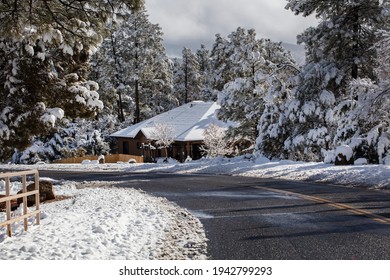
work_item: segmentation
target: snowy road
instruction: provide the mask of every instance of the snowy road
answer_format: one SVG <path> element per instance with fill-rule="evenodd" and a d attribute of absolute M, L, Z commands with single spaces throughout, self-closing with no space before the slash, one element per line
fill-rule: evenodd
<path fill-rule="evenodd" d="M 311 183 L 281 181 L 269 179 L 206 175 L 185 175 L 161 173 L 137 173 L 121 172 L 73 173 L 54 171 L 41 171 L 42 176 L 78 181 L 90 180 L 109 181 L 117 181 L 120 187 L 139 188 L 154 195 L 164 197 L 187 209 L 200 219 L 204 226 L 209 240 L 208 251 L 211 259 L 390 259 L 390 194 L 385 192 L 371 191 L 353 188 L 340 187 Z"/>

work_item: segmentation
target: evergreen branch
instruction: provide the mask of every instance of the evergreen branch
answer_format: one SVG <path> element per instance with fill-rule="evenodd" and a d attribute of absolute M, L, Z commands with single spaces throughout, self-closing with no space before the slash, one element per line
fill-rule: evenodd
<path fill-rule="evenodd" d="M 286 68 L 291 68 L 296 71 L 296 75 L 297 74 L 301 73 L 301 70 L 294 65 L 292 64 L 286 63 L 288 64 L 276 65 L 279 67 L 274 71 L 276 72 L 282 70 Z"/>
<path fill-rule="evenodd" d="M 375 98 L 373 102 L 373 104 L 376 104 L 379 100 L 380 99 L 386 95 L 390 93 L 390 86 L 388 86 L 388 87 L 379 93 Z"/>
<path fill-rule="evenodd" d="M 78 34 L 72 30 L 66 27 L 63 23 L 58 20 L 55 14 L 50 7 L 47 0 L 44 0 L 44 1 L 46 8 L 52 17 L 52 18 L 54 21 L 56 23 L 64 30 L 68 32 L 73 35 L 83 39 L 84 37 Z"/>

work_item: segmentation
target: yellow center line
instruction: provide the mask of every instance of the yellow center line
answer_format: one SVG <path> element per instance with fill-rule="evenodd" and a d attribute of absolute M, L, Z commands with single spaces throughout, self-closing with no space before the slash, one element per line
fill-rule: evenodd
<path fill-rule="evenodd" d="M 256 188 L 272 192 L 274 192 L 286 195 L 298 197 L 306 200 L 323 203 L 328 205 L 329 206 L 349 212 L 360 216 L 364 216 L 369 218 L 374 221 L 384 224 L 386 224 L 390 225 L 390 219 L 370 212 L 362 209 L 356 208 L 352 206 L 346 204 L 334 202 L 333 201 L 318 197 L 314 196 L 306 195 L 289 191 L 269 188 L 265 187 L 257 186 Z"/>

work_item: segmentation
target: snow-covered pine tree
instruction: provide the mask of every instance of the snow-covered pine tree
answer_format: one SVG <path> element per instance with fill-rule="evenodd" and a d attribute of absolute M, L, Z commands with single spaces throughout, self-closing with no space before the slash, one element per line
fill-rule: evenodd
<path fill-rule="evenodd" d="M 200 66 L 196 55 L 191 49 L 184 47 L 182 51 L 182 55 L 181 59 L 175 59 L 174 66 L 174 91 L 175 95 L 181 104 L 185 104 L 192 101 L 197 100 L 201 100 L 201 93 L 202 77 L 200 73 Z"/>
<path fill-rule="evenodd" d="M 234 75 L 231 63 L 229 59 L 232 53 L 232 49 L 227 47 L 230 45 L 228 39 L 224 38 L 220 34 L 216 34 L 215 42 L 212 49 L 210 54 L 211 66 L 212 72 L 211 70 L 212 86 L 217 92 L 222 91 L 226 83 L 230 82 Z"/>
<path fill-rule="evenodd" d="M 182 62 L 181 58 L 177 57 L 172 58 L 173 66 L 173 91 L 174 95 L 178 100 L 180 105 L 184 103 L 184 96 L 186 91 L 185 86 L 184 73 L 181 68 Z"/>
<path fill-rule="evenodd" d="M 0 33 L 2 38 L 6 40 L 17 41 L 26 41 L 33 46 L 37 40 L 51 41 L 52 36 L 61 37 L 62 48 L 68 49 L 69 51 L 77 46 L 82 49 L 87 50 L 101 41 L 101 36 L 109 31 L 109 23 L 113 23 L 121 19 L 128 10 L 135 10 L 139 9 L 144 5 L 143 0 L 119 0 L 101 1 L 97 0 L 85 1 L 56 1 L 38 0 L 34 1 L 26 0 L 14 1 L 8 0 L 0 1 L 0 19 L 2 23 L 0 27 Z"/>
<path fill-rule="evenodd" d="M 209 72 L 210 64 L 210 54 L 208 49 L 202 44 L 200 48 L 196 52 L 197 59 L 199 66 L 199 70 L 202 74 L 205 73 Z"/>
<path fill-rule="evenodd" d="M 120 68 L 117 50 L 113 33 L 109 37 L 105 39 L 97 51 L 92 57 L 90 62 L 91 66 L 91 70 L 89 76 L 89 78 L 95 81 L 99 84 L 100 91 L 99 89 L 100 98 L 104 104 L 104 108 L 102 114 L 106 116 L 111 115 L 117 116 L 117 119 L 122 123 L 129 119 L 124 117 L 133 116 L 134 110 L 134 102 L 129 91 L 129 87 L 124 86 L 125 82 L 124 80 L 125 74 Z M 132 118 L 130 121 L 133 122 Z"/>
<path fill-rule="evenodd" d="M 142 86 L 145 91 L 145 101 L 142 108 L 143 118 L 146 119 L 152 117 L 156 115 L 172 109 L 178 106 L 179 102 L 175 96 L 173 92 L 173 64 L 172 60 L 168 58 L 166 52 L 165 48 L 158 51 L 154 61 L 153 70 L 154 74 L 148 79 L 146 83 Z"/>
<path fill-rule="evenodd" d="M 256 34 L 254 30 L 246 30 L 243 28 L 239 28 L 228 36 L 227 46 L 225 48 L 229 56 L 226 61 L 231 76 L 227 77 L 225 76 L 226 82 L 223 88 L 218 95 L 218 102 L 221 108 L 218 112 L 218 116 L 221 120 L 228 121 L 228 120 L 238 122 L 239 126 L 234 128 L 231 132 L 239 138 L 244 138 L 254 143 L 257 136 L 257 128 L 259 115 L 263 109 L 263 103 L 260 95 L 258 97 L 256 75 L 262 64 L 264 53 L 262 46 L 262 42 L 256 38 Z"/>
<path fill-rule="evenodd" d="M 89 56 L 93 53 L 100 42 L 103 34 L 107 33 L 107 22 L 113 22 L 121 16 L 122 11 L 133 8 L 141 4 L 139 0 L 100 2 L 102 1 L 74 1 L 69 3 L 61 1 L 45 1 L 0 1 L 0 19 L 2 23 L 0 27 L 0 78 L 3 85 L 0 90 L 0 147 L 0 161 L 9 158 L 14 148 L 24 148 L 29 145 L 33 136 L 46 133 L 54 127 L 57 119 L 67 116 L 71 118 L 78 116 L 84 117 L 93 115 L 97 110 L 102 108 L 102 104 L 97 93 L 97 84 L 87 80 L 88 62 Z"/>
<path fill-rule="evenodd" d="M 338 121 L 339 124 L 336 136 L 337 143 L 347 144 L 354 150 L 355 158 L 365 158 L 370 163 L 383 163 L 390 164 L 390 114 L 388 109 L 390 105 L 390 44 L 390 32 L 382 29 L 381 34 L 381 39 L 375 46 L 378 56 L 377 61 L 376 72 L 378 79 L 376 82 L 370 79 L 356 79 L 351 82 L 349 86 L 349 91 L 352 98 L 349 102 L 344 102 L 345 106 L 349 106 L 349 110 Z"/>
<path fill-rule="evenodd" d="M 213 90 L 213 81 L 212 76 L 213 78 L 211 67 L 210 51 L 202 44 L 200 48 L 196 51 L 197 58 L 199 65 L 199 70 L 201 81 L 200 100 L 209 101 L 216 101 L 217 98 L 215 90 Z"/>
<path fill-rule="evenodd" d="M 269 40 L 265 42 L 267 46 L 266 66 L 263 68 L 265 72 L 259 72 L 257 76 L 258 81 L 263 85 L 264 99 L 264 109 L 261 115 L 258 127 L 258 137 L 256 141 L 256 154 L 270 158 L 276 158 L 281 159 L 287 157 L 284 151 L 284 141 L 288 138 L 289 134 L 290 128 L 280 126 L 286 117 L 286 112 L 290 109 L 286 107 L 292 96 L 292 92 L 296 84 L 295 77 L 300 71 L 299 67 L 296 63 L 291 54 L 282 47 L 280 43 L 275 43 Z"/>
<path fill-rule="evenodd" d="M 264 39 L 257 39 L 255 31 L 239 28 L 229 35 L 225 47 L 221 47 L 221 40 L 215 44 L 222 52 L 215 49 L 214 53 L 221 57 L 225 55 L 224 62 L 220 59 L 219 66 L 214 65 L 217 69 L 216 78 L 217 83 L 221 83 L 226 82 L 223 88 L 218 94 L 218 103 L 222 106 L 218 113 L 219 118 L 239 123 L 239 126 L 230 131 L 240 139 L 245 139 L 254 144 L 258 135 L 258 124 L 265 107 L 265 101 L 269 93 L 269 89 L 273 84 L 269 81 L 274 77 L 276 83 L 276 74 L 277 70 L 282 72 L 288 65 L 294 68 L 295 63 L 290 54 L 285 51 L 280 44 Z"/>
<path fill-rule="evenodd" d="M 133 119 L 135 123 L 165 111 L 177 105 L 177 101 L 173 98 L 172 91 L 172 65 L 166 54 L 166 51 L 163 45 L 161 28 L 156 24 L 152 24 L 149 20 L 146 9 L 138 10 L 128 14 L 126 19 L 116 31 L 112 34 L 110 38 L 106 39 L 95 58 L 93 63 L 96 67 L 94 70 L 94 75 L 100 81 L 106 81 L 102 93 L 112 99 L 112 93 L 117 94 L 117 108 L 119 119 L 124 121 L 124 114 Z"/>
<path fill-rule="evenodd" d="M 36 137 L 34 138 L 31 146 L 22 151 L 16 151 L 13 155 L 13 163 L 28 164 L 34 164 L 38 162 L 51 162 L 59 159 L 71 157 L 81 157 L 87 155 L 104 155 L 110 153 L 110 148 L 105 136 L 111 132 L 114 132 L 110 128 L 110 121 L 112 125 L 113 120 L 103 118 L 99 121 L 94 122 L 84 119 L 78 119 L 73 122 L 65 121 L 62 127 L 59 128 L 54 134 L 43 137 Z"/>
<path fill-rule="evenodd" d="M 306 48 L 306 63 L 302 71 L 298 76 L 298 84 L 293 98 L 286 107 L 289 108 L 284 123 L 280 126 L 293 128 L 290 132 L 291 136 L 285 141 L 285 147 L 291 159 L 317 161 L 324 159 L 324 151 L 335 148 L 335 137 L 338 125 L 337 119 L 342 117 L 351 107 L 351 99 L 348 93 L 348 85 L 353 79 L 362 78 L 376 79 L 374 71 L 376 52 L 373 47 L 377 39 L 376 32 L 383 16 L 380 1 L 374 0 L 338 1 L 340 0 L 322 1 L 296 0 L 288 0 L 286 8 L 291 10 L 296 14 L 307 16 L 315 13 L 320 20 L 319 26 L 308 29 L 298 37 L 298 43 L 304 44 Z"/>

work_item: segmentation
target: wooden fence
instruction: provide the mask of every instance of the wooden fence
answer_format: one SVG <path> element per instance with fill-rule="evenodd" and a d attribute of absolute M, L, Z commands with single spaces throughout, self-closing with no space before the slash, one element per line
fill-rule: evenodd
<path fill-rule="evenodd" d="M 11 224 L 23 220 L 24 220 L 24 230 L 27 231 L 28 229 L 28 218 L 35 215 L 36 217 L 36 224 L 39 225 L 40 223 L 40 208 L 39 185 L 39 174 L 37 170 L 28 170 L 30 171 L 25 171 L 10 173 L 0 173 L 0 179 L 5 179 L 6 193 L 4 198 L 0 198 L 0 203 L 6 203 L 6 221 L 1 223 L 0 222 L 0 227 L 7 226 L 7 233 L 10 238 L 12 235 L 12 229 Z M 10 177 L 22 177 L 22 194 L 10 195 Z M 23 198 L 23 215 L 12 218 L 11 215 L 11 201 L 19 198 Z M 35 202 L 36 210 L 28 212 L 27 201 L 27 197 L 35 194 Z M 27 178 L 26 180 L 27 175 L 34 175 L 35 189 L 32 191 L 27 192 Z"/>
<path fill-rule="evenodd" d="M 140 156 L 129 155 L 121 154 L 114 154 L 112 155 L 108 155 L 104 156 L 105 158 L 105 163 L 106 163 L 128 162 L 130 159 L 134 159 L 137 163 L 142 163 L 144 162 L 144 158 Z M 54 163 L 65 164 L 77 164 L 81 163 L 85 160 L 98 160 L 100 156 L 84 156 L 86 157 L 81 157 L 69 158 L 55 161 Z"/>

